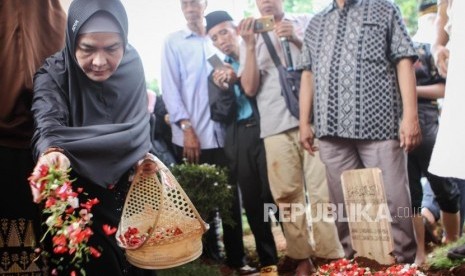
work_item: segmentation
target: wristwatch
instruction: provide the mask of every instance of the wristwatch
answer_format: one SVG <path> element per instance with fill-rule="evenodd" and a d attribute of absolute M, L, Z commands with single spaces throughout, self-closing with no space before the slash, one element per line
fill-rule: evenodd
<path fill-rule="evenodd" d="M 191 128 L 192 126 L 193 125 L 189 122 L 184 122 L 180 124 L 181 129 L 184 131 L 185 131 Z"/>

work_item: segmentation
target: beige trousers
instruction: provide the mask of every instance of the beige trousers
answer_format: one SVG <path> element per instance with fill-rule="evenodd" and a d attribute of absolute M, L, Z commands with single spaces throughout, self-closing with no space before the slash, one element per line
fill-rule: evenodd
<path fill-rule="evenodd" d="M 344 252 L 340 243 L 334 222 L 321 220 L 311 222 L 313 235 L 309 230 L 305 213 L 300 212 L 300 206 L 306 206 L 304 184 L 305 184 L 312 212 L 314 218 L 316 213 L 325 203 L 329 203 L 329 194 L 327 185 L 325 168 L 317 153 L 314 157 L 307 153 L 300 144 L 298 128 L 264 138 L 270 187 L 276 204 L 291 205 L 290 211 L 297 211 L 290 214 L 286 212 L 288 219 L 282 223 L 287 244 L 287 256 L 296 259 L 303 259 L 312 256 L 324 258 L 340 258 L 344 256 Z M 313 236 L 315 244 L 314 250 L 310 244 L 311 235 Z"/>

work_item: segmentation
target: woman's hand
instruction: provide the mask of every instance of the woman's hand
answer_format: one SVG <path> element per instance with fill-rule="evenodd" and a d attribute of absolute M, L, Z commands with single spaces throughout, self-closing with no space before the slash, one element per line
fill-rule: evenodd
<path fill-rule="evenodd" d="M 41 167 L 45 165 L 47 167 L 65 171 L 70 167 L 70 161 L 61 151 L 57 150 L 47 150 L 39 159 L 37 163 L 29 180 L 31 184 L 30 186 L 33 198 L 33 202 L 40 203 L 42 199 L 41 193 L 36 185 L 32 184 L 38 182 L 41 177 Z"/>
<path fill-rule="evenodd" d="M 159 168 L 158 167 L 155 160 L 156 160 L 154 155 L 150 153 L 147 153 L 143 159 L 138 162 L 138 166 L 137 171 L 141 170 L 140 171 L 142 174 L 149 175 L 153 174 L 157 172 Z"/>

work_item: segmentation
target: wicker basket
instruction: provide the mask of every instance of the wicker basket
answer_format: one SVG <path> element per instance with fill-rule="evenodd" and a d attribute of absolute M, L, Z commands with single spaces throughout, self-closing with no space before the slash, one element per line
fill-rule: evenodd
<path fill-rule="evenodd" d="M 202 236 L 208 228 L 208 224 L 204 222 L 190 200 L 169 170 L 158 158 L 151 156 L 151 158 L 146 158 L 139 167 L 127 195 L 116 237 L 119 246 L 126 249 L 126 255 L 129 262 L 138 267 L 148 269 L 163 269 L 178 266 L 194 260 L 202 254 Z M 143 168 L 147 162 L 154 162 L 157 168 L 149 172 Z"/>

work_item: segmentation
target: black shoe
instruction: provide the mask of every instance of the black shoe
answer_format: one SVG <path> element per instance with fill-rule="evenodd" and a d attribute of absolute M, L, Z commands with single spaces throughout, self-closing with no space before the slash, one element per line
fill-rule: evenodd
<path fill-rule="evenodd" d="M 452 248 L 448 251 L 447 256 L 449 259 L 456 260 L 461 260 L 465 259 L 465 244 L 463 245 L 462 245 Z"/>

